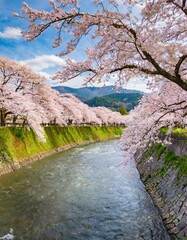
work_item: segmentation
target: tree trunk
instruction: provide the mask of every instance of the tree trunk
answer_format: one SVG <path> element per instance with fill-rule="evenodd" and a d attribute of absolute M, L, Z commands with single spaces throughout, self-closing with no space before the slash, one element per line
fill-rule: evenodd
<path fill-rule="evenodd" d="M 5 126 L 6 124 L 6 120 L 5 113 L 6 113 L 5 109 L 0 109 L 0 124 L 1 126 Z"/>
<path fill-rule="evenodd" d="M 16 126 L 17 115 L 16 117 L 14 114 L 13 119 L 13 126 Z"/>

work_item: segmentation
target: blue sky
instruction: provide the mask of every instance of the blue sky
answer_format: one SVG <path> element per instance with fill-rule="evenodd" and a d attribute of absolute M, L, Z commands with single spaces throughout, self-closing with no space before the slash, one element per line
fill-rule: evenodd
<path fill-rule="evenodd" d="M 21 34 L 21 30 L 27 30 L 27 23 L 26 19 L 22 19 L 12 16 L 13 12 L 21 13 L 22 4 L 23 0 L 0 0 L 0 54 L 1 56 L 16 60 L 28 65 L 36 71 L 42 74 L 48 78 L 62 65 L 65 63 L 65 58 L 58 57 L 58 53 L 60 52 L 60 48 L 52 49 L 53 37 L 55 36 L 55 32 L 51 29 L 44 33 L 37 39 L 33 41 L 29 42 L 25 41 Z M 49 0 L 25 0 L 30 6 L 36 9 L 41 10 L 41 9 L 46 10 L 50 9 Z M 126 87 L 133 89 L 145 90 L 145 84 L 143 84 L 137 80 L 135 80 Z M 68 82 L 62 85 L 74 87 L 80 87 L 83 82 L 83 78 L 79 78 L 79 79 Z M 77 52 L 71 54 L 71 58 L 77 60 L 81 60 L 84 55 L 84 51 L 80 46 Z M 90 1 L 86 0 L 81 0 L 82 4 L 81 4 L 85 11 L 86 10 L 91 8 Z M 113 83 L 111 81 L 110 85 Z"/>

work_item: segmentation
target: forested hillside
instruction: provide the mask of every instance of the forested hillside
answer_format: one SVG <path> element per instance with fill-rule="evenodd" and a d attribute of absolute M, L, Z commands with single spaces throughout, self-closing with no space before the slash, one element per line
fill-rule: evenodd
<path fill-rule="evenodd" d="M 60 86 L 57 86 L 53 88 L 63 94 L 64 93 L 70 93 L 74 95 L 88 105 L 92 107 L 97 106 L 103 106 L 109 108 L 114 109 L 118 111 L 120 107 L 125 105 L 127 109 L 127 111 L 129 111 L 135 107 L 138 103 L 138 102 L 144 94 L 143 92 L 134 90 L 121 89 L 119 93 L 117 93 L 113 86 L 108 86 L 103 88 L 95 87 L 90 87 L 76 88 L 78 89 L 73 88 Z"/>
<path fill-rule="evenodd" d="M 97 106 L 104 106 L 109 108 L 113 108 L 117 110 L 119 110 L 119 108 L 125 105 L 127 110 L 128 111 L 129 111 L 135 107 L 136 106 L 137 106 L 139 101 L 143 95 L 144 94 L 140 93 L 136 92 L 138 93 L 117 93 L 108 95 L 101 97 L 95 97 L 89 100 L 85 101 L 85 103 L 92 107 Z"/>

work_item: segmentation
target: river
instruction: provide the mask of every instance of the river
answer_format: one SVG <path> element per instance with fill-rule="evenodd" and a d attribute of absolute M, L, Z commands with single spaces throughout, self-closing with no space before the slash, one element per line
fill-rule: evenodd
<path fill-rule="evenodd" d="M 6 239 L 5 235 L 20 240 L 108 240 L 165 240 L 170 239 L 164 227 L 159 215 L 139 178 L 139 174 L 133 164 L 119 165 L 123 160 L 123 153 L 120 149 L 118 140 L 113 140 L 107 142 L 97 143 L 79 147 L 65 151 L 43 159 L 29 166 L 7 175 L 0 177 L 0 239 Z"/>

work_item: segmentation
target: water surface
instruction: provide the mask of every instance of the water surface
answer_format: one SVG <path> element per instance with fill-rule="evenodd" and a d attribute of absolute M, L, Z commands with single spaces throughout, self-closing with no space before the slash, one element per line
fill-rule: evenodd
<path fill-rule="evenodd" d="M 29 166 L 7 175 L 0 178 L 0 236 L 4 236 L 12 228 L 15 239 L 24 240 L 58 240 L 62 239 L 67 240 L 113 240 L 117 239 L 124 240 L 165 240 L 169 239 L 157 211 L 153 205 L 151 200 L 146 192 L 142 183 L 139 179 L 139 175 L 133 164 L 129 164 L 125 167 L 117 167 L 118 164 L 123 161 L 123 154 L 118 145 L 118 140 L 93 144 L 76 148 L 48 157 Z"/>

